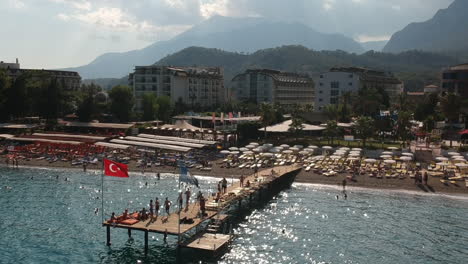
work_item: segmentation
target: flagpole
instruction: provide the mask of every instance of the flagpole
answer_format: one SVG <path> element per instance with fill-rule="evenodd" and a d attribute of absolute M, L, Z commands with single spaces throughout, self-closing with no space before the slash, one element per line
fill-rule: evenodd
<path fill-rule="evenodd" d="M 104 190 L 103 186 L 104 182 L 104 156 L 102 162 L 101 180 L 101 208 L 102 222 L 104 222 Z"/>
<path fill-rule="evenodd" d="M 179 208 L 178 217 L 178 248 L 180 245 L 180 220 L 181 208 Z M 180 176 L 179 174 L 178 183 L 179 192 L 181 191 L 180 188 L 181 183 L 180 179 L 181 175 Z M 180 169 L 181 169 L 181 165 L 179 162 L 179 172 L 180 174 L 182 173 Z M 180 197 L 181 193 L 179 193 L 179 197 Z M 181 204 L 179 200 L 179 205 Z"/>

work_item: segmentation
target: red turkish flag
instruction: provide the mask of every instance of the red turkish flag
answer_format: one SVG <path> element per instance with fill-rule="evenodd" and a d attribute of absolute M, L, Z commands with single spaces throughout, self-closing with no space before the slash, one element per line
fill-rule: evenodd
<path fill-rule="evenodd" d="M 106 176 L 121 177 L 129 177 L 128 172 L 128 166 L 125 164 L 119 163 L 106 159 L 104 159 L 104 168 L 105 174 Z"/>

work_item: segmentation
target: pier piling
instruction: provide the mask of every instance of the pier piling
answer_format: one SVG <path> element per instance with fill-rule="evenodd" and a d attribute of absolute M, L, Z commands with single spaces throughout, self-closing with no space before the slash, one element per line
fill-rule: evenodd
<path fill-rule="evenodd" d="M 145 247 L 144 252 L 145 252 L 145 256 L 149 255 L 148 254 L 148 232 L 146 229 L 145 233 L 145 237 L 144 238 L 145 242 L 145 246 L 143 247 Z"/>
<path fill-rule="evenodd" d="M 110 230 L 110 226 L 108 226 L 110 225 L 106 226 L 107 234 L 107 238 L 106 245 L 109 246 L 111 245 L 111 241 Z"/>

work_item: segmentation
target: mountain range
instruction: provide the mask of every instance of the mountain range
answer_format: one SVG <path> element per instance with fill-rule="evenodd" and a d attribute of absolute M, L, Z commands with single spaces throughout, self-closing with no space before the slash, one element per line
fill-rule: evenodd
<path fill-rule="evenodd" d="M 119 53 L 107 53 L 98 57 L 88 65 L 65 69 L 79 72 L 84 79 L 95 78 L 121 77 L 129 73 L 137 65 L 150 65 L 167 55 L 192 46 L 200 46 L 210 48 L 218 48 L 228 51 L 250 53 L 258 50 L 285 45 L 301 45 L 316 50 L 340 50 L 358 53 L 364 52 L 362 46 L 354 40 L 343 35 L 321 33 L 311 28 L 298 23 L 275 22 L 262 18 L 237 18 L 214 16 L 184 32 L 170 40 L 157 42 L 142 49 Z"/>
<path fill-rule="evenodd" d="M 409 50 L 419 50 L 448 53 L 461 52 L 468 54 L 468 0 L 455 0 L 448 8 L 439 10 L 430 20 L 418 23 L 411 23 L 402 30 L 393 35 L 383 50 L 385 52 L 389 52 L 396 53 Z"/>

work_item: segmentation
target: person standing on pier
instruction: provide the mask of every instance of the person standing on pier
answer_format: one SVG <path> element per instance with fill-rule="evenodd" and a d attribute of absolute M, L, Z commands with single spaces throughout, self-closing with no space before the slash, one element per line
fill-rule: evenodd
<path fill-rule="evenodd" d="M 201 218 L 204 218 L 205 217 L 205 213 L 206 209 L 205 206 L 205 202 L 206 202 L 204 197 L 203 196 L 202 194 L 199 201 L 200 203 Z"/>
<path fill-rule="evenodd" d="M 150 217 L 152 221 L 154 217 L 154 213 L 153 200 L 150 200 L 149 206 L 150 210 Z"/>
<path fill-rule="evenodd" d="M 240 183 L 240 187 L 243 187 L 244 176 L 243 173 L 240 177 L 240 182 L 239 180 Z"/>
<path fill-rule="evenodd" d="M 168 198 L 167 196 L 164 203 L 165 209 L 167 215 L 168 217 L 170 213 L 170 209 L 171 203 L 168 199 Z"/>
<path fill-rule="evenodd" d="M 156 196 L 155 201 L 155 212 L 157 218 L 159 214 L 160 204 L 158 199 Z"/>
<path fill-rule="evenodd" d="M 186 207 L 185 207 L 187 211 L 189 208 L 189 204 L 191 193 L 190 188 L 187 188 L 186 193 L 185 191 L 186 199 Z"/>
<path fill-rule="evenodd" d="M 183 196 L 182 191 L 179 191 L 179 195 L 177 200 L 179 205 L 179 213 L 182 209 L 183 205 Z"/>
<path fill-rule="evenodd" d="M 222 186 L 223 194 L 225 194 L 227 190 L 227 181 L 225 177 L 223 177 L 222 182 Z"/>

